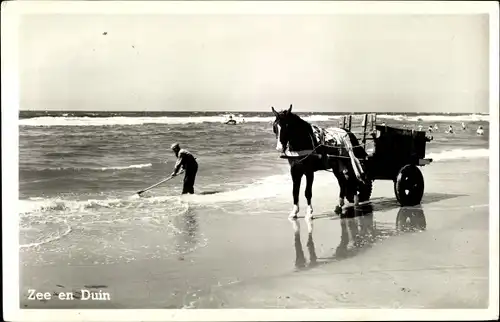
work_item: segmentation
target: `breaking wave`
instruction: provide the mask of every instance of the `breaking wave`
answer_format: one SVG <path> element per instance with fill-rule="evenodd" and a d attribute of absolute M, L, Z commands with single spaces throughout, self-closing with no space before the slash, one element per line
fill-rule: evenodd
<path fill-rule="evenodd" d="M 19 120 L 19 125 L 24 126 L 104 126 L 127 125 L 162 124 L 185 124 L 208 123 L 224 123 L 227 119 L 223 116 L 204 116 L 182 117 L 120 117 L 103 117 L 99 118 L 95 117 L 37 117 Z M 307 121 L 325 121 L 337 119 L 340 116 L 326 115 L 313 115 L 304 117 Z M 244 118 L 245 123 L 251 123 L 272 122 L 275 117 L 263 117 L 257 116 L 253 117 Z"/>
<path fill-rule="evenodd" d="M 488 158 L 490 154 L 489 149 L 456 149 L 452 150 L 444 150 L 446 151 L 428 153 L 425 157 L 431 158 L 435 161 L 441 161 L 457 159 L 467 159 L 484 158 Z"/>
<path fill-rule="evenodd" d="M 22 119 L 19 120 L 19 125 L 24 126 L 105 126 L 128 125 L 161 124 L 186 124 L 209 123 L 223 123 L 227 120 L 225 116 L 202 116 L 180 117 L 169 117 L 165 116 L 159 117 L 126 117 L 122 116 L 104 117 L 59 117 L 45 116 L 43 117 L 37 117 Z M 394 115 L 385 115 L 381 114 L 376 117 L 383 119 L 392 119 L 402 121 L 414 122 L 418 121 L 433 122 L 482 121 L 489 121 L 489 115 L 472 114 L 470 115 L 428 115 L 416 116 Z M 302 116 L 307 121 L 312 122 L 316 122 L 336 120 L 340 119 L 341 115 L 313 115 Z M 274 116 L 253 116 L 244 118 L 245 123 L 268 123 L 274 120 Z"/>
<path fill-rule="evenodd" d="M 482 114 L 471 114 L 469 115 L 421 115 L 417 116 L 395 115 L 378 115 L 377 118 L 386 119 L 391 119 L 399 121 L 408 122 L 480 122 L 478 121 L 489 122 L 491 116 Z"/>
<path fill-rule="evenodd" d="M 140 164 L 125 166 L 120 166 L 100 167 L 76 167 L 74 168 L 70 167 L 66 167 L 48 168 L 43 170 L 55 170 L 53 171 L 62 170 L 73 170 L 77 171 L 86 170 L 103 171 L 112 170 L 122 170 L 140 168 L 150 167 L 152 166 L 151 162 L 146 164 Z"/>
<path fill-rule="evenodd" d="M 19 200 L 19 206 L 20 249 L 26 249 L 51 243 L 69 235 L 73 232 L 80 234 L 87 230 L 93 231 L 94 229 L 107 231 L 111 230 L 123 232 L 132 229 L 131 227 L 164 233 L 166 229 L 172 233 L 178 232 L 179 228 L 173 222 L 174 218 L 187 213 L 189 209 L 189 205 L 178 197 L 141 198 L 135 196 L 130 198 L 79 201 L 54 198 L 30 198 L 30 200 Z M 117 239 L 119 243 L 123 235 L 118 235 Z M 101 251 L 106 250 L 105 244 Z"/>
<path fill-rule="evenodd" d="M 136 195 L 129 196 L 131 197 L 107 199 L 70 200 L 59 198 L 52 198 L 46 199 L 37 197 L 26 200 L 20 200 L 19 208 L 19 212 L 21 215 L 41 213 L 52 212 L 70 212 L 119 208 L 123 209 L 133 207 L 137 208 L 146 207 L 150 205 L 159 204 L 179 200 L 179 196 L 168 196 L 145 198 L 141 198 Z"/>
<path fill-rule="evenodd" d="M 102 171 L 100 172 L 106 171 L 127 170 L 145 168 L 152 167 L 152 163 L 145 164 L 140 164 L 125 166 L 120 166 L 98 167 L 54 167 L 28 170 L 24 169 L 21 171 L 32 173 L 53 173 L 51 172 L 64 173 L 80 172 L 91 171 Z"/>

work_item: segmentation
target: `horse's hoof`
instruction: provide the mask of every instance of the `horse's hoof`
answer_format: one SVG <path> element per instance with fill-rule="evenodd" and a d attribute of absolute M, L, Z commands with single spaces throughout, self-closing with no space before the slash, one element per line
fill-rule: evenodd
<path fill-rule="evenodd" d="M 345 203 L 345 202 L 344 198 L 339 198 L 338 205 L 339 207 L 343 207 Z"/>
<path fill-rule="evenodd" d="M 299 213 L 299 209 L 300 210 L 298 205 L 294 205 L 292 210 L 289 215 L 289 218 L 297 218 L 297 214 Z"/>
<path fill-rule="evenodd" d="M 359 204 L 359 197 L 360 196 L 356 195 L 354 197 L 354 205 L 357 207 Z"/>
<path fill-rule="evenodd" d="M 336 205 L 335 212 L 337 214 L 341 214 L 342 212 L 342 207 L 338 205 L 337 207 Z"/>
<path fill-rule="evenodd" d="M 297 215 L 299 211 L 297 207 L 296 209 L 294 206 L 294 208 L 290 213 L 288 217 L 288 218 L 294 220 L 292 219 L 297 219 Z"/>

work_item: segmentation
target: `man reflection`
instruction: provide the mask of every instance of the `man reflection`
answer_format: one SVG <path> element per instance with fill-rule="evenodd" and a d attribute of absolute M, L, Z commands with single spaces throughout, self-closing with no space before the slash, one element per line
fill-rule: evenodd
<path fill-rule="evenodd" d="M 184 260 L 183 255 L 192 252 L 195 248 L 197 244 L 198 240 L 197 236 L 198 230 L 198 223 L 193 210 L 188 209 L 186 213 L 177 217 L 176 219 L 177 225 L 176 225 L 179 231 L 177 235 L 177 252 L 181 257 L 178 259 Z"/>

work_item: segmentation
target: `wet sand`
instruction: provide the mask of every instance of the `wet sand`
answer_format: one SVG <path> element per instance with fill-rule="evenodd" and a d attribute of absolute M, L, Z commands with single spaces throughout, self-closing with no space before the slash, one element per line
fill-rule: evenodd
<path fill-rule="evenodd" d="M 426 191 L 421 207 L 400 208 L 395 200 L 391 182 L 376 181 L 371 205 L 347 213 L 341 218 L 332 214 L 336 192 L 324 191 L 325 184 L 336 186 L 330 174 L 317 174 L 313 195 L 315 215 L 313 234 L 309 235 L 303 218 L 298 219 L 300 235 L 295 232 L 297 227 L 286 218 L 291 206 L 291 194 L 281 201 L 267 200 L 255 201 L 247 215 L 238 215 L 229 208 L 198 217 L 198 227 L 209 241 L 207 246 L 181 257 L 158 260 L 146 260 L 106 265 L 70 266 L 63 259 L 53 265 L 39 266 L 31 265 L 21 268 L 21 308 L 487 308 L 488 302 L 488 159 L 477 159 L 433 164 L 423 169 L 426 182 Z M 77 294 L 82 289 L 110 294 L 111 301 L 58 300 L 56 294 L 49 301 L 27 300 L 28 289 L 51 293 L 70 292 Z"/>

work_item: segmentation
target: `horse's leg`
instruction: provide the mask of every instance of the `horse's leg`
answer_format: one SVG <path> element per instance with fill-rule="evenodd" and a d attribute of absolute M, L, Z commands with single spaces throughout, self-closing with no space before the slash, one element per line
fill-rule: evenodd
<path fill-rule="evenodd" d="M 359 204 L 358 191 L 359 182 L 356 176 L 353 168 L 351 162 L 347 161 L 345 163 L 340 161 L 339 170 L 340 176 L 344 182 L 341 193 L 341 196 L 346 198 L 349 203 L 354 203 L 355 207 Z"/>
<path fill-rule="evenodd" d="M 345 199 L 347 196 L 347 181 L 344 177 L 342 173 L 340 173 L 338 179 L 340 192 L 339 193 L 338 205 L 336 206 L 335 211 L 339 215 L 342 211 L 342 209 L 345 204 Z"/>
<path fill-rule="evenodd" d="M 356 184 L 353 192 L 354 194 L 354 204 L 356 207 L 359 206 L 359 196 L 358 192 L 357 183 Z"/>
<path fill-rule="evenodd" d="M 354 203 L 355 201 L 356 192 L 355 177 L 353 180 L 353 177 L 348 173 L 346 173 L 345 185 L 344 194 L 346 200 L 350 203 Z"/>
<path fill-rule="evenodd" d="M 289 218 L 296 218 L 299 211 L 300 210 L 299 205 L 299 196 L 301 181 L 303 173 L 301 169 L 300 168 L 296 166 L 292 166 L 291 169 L 291 173 L 293 184 L 293 201 L 294 205 L 292 210 L 290 214 L 289 213 Z"/>
<path fill-rule="evenodd" d="M 339 197 L 338 204 L 335 208 L 335 213 L 340 214 L 342 210 L 342 208 L 344 204 L 344 200 L 346 193 L 346 189 L 347 183 L 343 174 L 340 169 L 339 163 L 336 161 L 332 166 L 332 171 L 337 179 L 339 186 Z"/>
<path fill-rule="evenodd" d="M 349 203 L 353 203 L 355 207 L 359 205 L 358 189 L 359 183 L 359 182 L 357 178 L 354 174 L 354 172 L 352 168 L 346 168 L 346 185 L 345 196 Z"/>
<path fill-rule="evenodd" d="M 311 201 L 312 197 L 312 188 L 314 180 L 314 173 L 313 171 L 310 171 L 306 172 L 306 182 L 305 195 L 307 202 L 306 220 L 308 220 L 312 219 L 313 215 L 313 209 Z"/>

